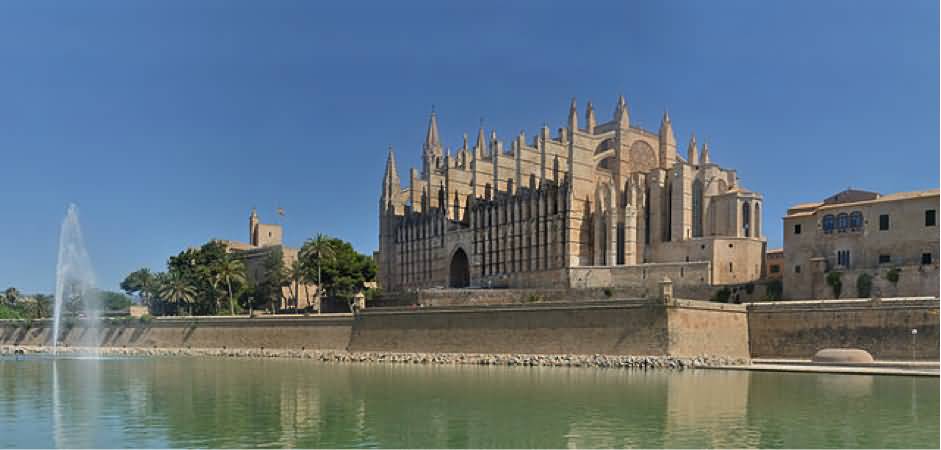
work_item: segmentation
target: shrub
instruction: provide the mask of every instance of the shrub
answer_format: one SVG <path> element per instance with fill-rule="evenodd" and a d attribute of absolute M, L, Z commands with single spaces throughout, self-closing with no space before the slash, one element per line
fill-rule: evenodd
<path fill-rule="evenodd" d="M 141 315 L 139 319 L 140 323 L 150 323 L 153 319 L 151 315 L 146 313 L 142 315 Z"/>
<path fill-rule="evenodd" d="M 527 302 L 532 303 L 541 302 L 543 299 L 541 295 L 535 293 L 531 293 L 527 295 L 526 300 Z"/>
<path fill-rule="evenodd" d="M 857 290 L 858 296 L 862 298 L 866 298 L 871 296 L 872 288 L 872 276 L 866 273 L 861 273 L 858 277 L 856 281 Z"/>
<path fill-rule="evenodd" d="M 885 278 L 894 285 L 899 281 L 900 275 L 900 270 L 897 268 L 893 268 L 889 270 L 885 273 Z"/>
<path fill-rule="evenodd" d="M 835 298 L 839 299 L 841 294 L 842 288 L 842 283 L 841 279 L 842 273 L 837 271 L 833 271 L 828 273 L 826 280 L 827 284 L 832 288 L 833 292 Z"/>
<path fill-rule="evenodd" d="M 613 295 L 613 290 L 610 288 L 604 288 L 603 291 L 605 297 L 607 298 L 611 298 Z"/>

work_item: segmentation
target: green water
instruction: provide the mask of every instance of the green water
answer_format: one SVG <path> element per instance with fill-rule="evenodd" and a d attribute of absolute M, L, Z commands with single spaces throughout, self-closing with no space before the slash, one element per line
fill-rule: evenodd
<path fill-rule="evenodd" d="M 85 360 L 0 359 L 0 447 L 556 447 L 939 447 L 939 379 L 911 377 L 765 373 L 695 370 L 679 372 L 585 369 L 322 364 L 313 361 L 173 358 Z"/>

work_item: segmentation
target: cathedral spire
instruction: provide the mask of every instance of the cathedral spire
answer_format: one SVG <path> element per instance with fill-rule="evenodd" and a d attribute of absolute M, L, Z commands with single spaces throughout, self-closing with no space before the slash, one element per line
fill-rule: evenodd
<path fill-rule="evenodd" d="M 568 119 L 568 126 L 571 132 L 575 132 L 578 128 L 578 124 L 577 109 L 576 100 L 573 96 L 571 103 Z"/>
<path fill-rule="evenodd" d="M 618 98 L 617 110 L 616 108 L 615 118 L 617 119 L 619 128 L 625 129 L 629 127 L 630 122 L 628 106 L 627 105 L 623 95 Z"/>
<path fill-rule="evenodd" d="M 474 148 L 474 153 L 477 159 L 479 159 L 485 156 L 487 146 L 484 128 L 481 126 L 478 132 L 477 141 Z"/>
<path fill-rule="evenodd" d="M 659 134 L 659 144 L 661 168 L 667 169 L 672 167 L 676 159 L 676 141 L 670 117 L 668 112 L 664 111 L 663 117 L 660 125 Z"/>
<path fill-rule="evenodd" d="M 710 156 L 708 143 L 704 143 L 702 146 L 701 157 L 701 162 L 703 165 L 708 164 L 712 161 L 710 161 Z"/>
<path fill-rule="evenodd" d="M 398 177 L 393 147 L 389 146 L 387 159 L 383 182 L 384 195 L 392 192 L 392 186 L 399 184 L 399 177 Z"/>
<path fill-rule="evenodd" d="M 424 145 L 425 152 L 433 148 L 440 148 L 441 146 L 435 109 L 433 108 L 430 116 L 428 128 Z"/>
<path fill-rule="evenodd" d="M 589 100 L 587 104 L 586 113 L 586 131 L 589 133 L 593 133 L 596 125 L 596 119 L 594 109 L 591 101 Z"/>
<path fill-rule="evenodd" d="M 687 162 L 692 165 L 698 165 L 699 163 L 697 144 L 695 134 L 692 134 L 689 143 L 687 153 L 688 151 L 688 155 Z"/>

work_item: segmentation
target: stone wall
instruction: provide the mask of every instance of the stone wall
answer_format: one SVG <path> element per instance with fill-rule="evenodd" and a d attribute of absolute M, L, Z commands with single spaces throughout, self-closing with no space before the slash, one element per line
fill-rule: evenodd
<path fill-rule="evenodd" d="M 298 348 L 336 350 L 346 349 L 349 341 L 352 316 L 334 317 L 300 317 L 236 318 L 177 318 L 155 319 L 146 323 L 134 319 L 122 324 L 111 324 L 99 329 L 88 327 L 86 322 L 78 321 L 73 326 L 63 325 L 62 343 L 72 346 L 87 346 L 97 342 L 100 346 L 119 347 L 142 347 L 175 348 L 184 347 L 233 348 Z M 47 345 L 51 343 L 52 325 L 48 320 L 32 321 L 28 329 L 11 321 L 0 321 L 0 343 L 11 345 Z"/>
<path fill-rule="evenodd" d="M 911 330 L 917 329 L 918 333 L 914 341 L 915 358 L 922 360 L 937 360 L 939 356 L 939 302 L 935 300 L 884 300 L 875 303 L 869 300 L 850 300 L 754 303 L 748 305 L 748 322 L 750 353 L 755 358 L 786 358 L 809 359 L 820 349 L 838 347 L 862 348 L 868 351 L 878 360 L 911 360 L 913 356 L 913 340 Z"/>
<path fill-rule="evenodd" d="M 714 355 L 747 359 L 747 323 L 744 316 L 744 308 L 730 305 L 704 305 L 700 302 L 686 302 L 668 308 L 657 302 L 637 300 L 631 301 L 587 302 L 579 304 L 489 305 L 485 307 L 388 308 L 381 310 L 367 310 L 356 318 L 350 346 L 351 351 L 427 352 L 462 353 L 607 354 L 620 355 L 664 355 L 681 356 Z M 735 342 L 723 342 L 724 337 Z M 692 327 L 683 329 L 685 323 Z"/>

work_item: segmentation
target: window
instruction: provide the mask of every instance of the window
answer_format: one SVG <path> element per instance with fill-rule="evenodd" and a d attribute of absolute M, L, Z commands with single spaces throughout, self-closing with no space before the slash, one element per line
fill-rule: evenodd
<path fill-rule="evenodd" d="M 729 264 L 729 272 L 733 272 L 733 264 L 731 261 Z"/>
<path fill-rule="evenodd" d="M 855 211 L 850 214 L 849 219 L 850 223 L 850 227 L 852 231 L 861 231 L 863 226 L 863 220 L 862 213 L 858 211 Z"/>
<path fill-rule="evenodd" d="M 834 216 L 828 214 L 823 217 L 822 224 L 823 231 L 828 234 L 833 232 L 834 226 Z"/>
<path fill-rule="evenodd" d="M 841 213 L 837 216 L 836 221 L 837 229 L 841 232 L 846 232 L 849 227 L 849 215 L 845 213 Z"/>
<path fill-rule="evenodd" d="M 751 237 L 751 211 L 750 204 L 746 202 L 742 206 L 742 227 L 743 229 L 742 234 L 746 237 Z"/>
<path fill-rule="evenodd" d="M 926 210 L 925 213 L 925 226 L 935 226 L 936 224 L 936 210 L 931 209 L 933 210 Z"/>
<path fill-rule="evenodd" d="M 771 265 L 769 269 L 770 271 L 770 273 L 779 273 L 780 271 L 780 266 L 775 264 L 776 265 Z"/>
<path fill-rule="evenodd" d="M 850 250 L 838 250 L 837 253 L 837 265 L 849 268 L 850 264 Z"/>
<path fill-rule="evenodd" d="M 692 185 L 692 237 L 703 237 L 703 184 L 700 179 L 696 179 Z"/>
<path fill-rule="evenodd" d="M 884 231 L 889 230 L 890 223 L 888 214 L 883 214 L 879 216 L 879 229 L 880 231 Z"/>
<path fill-rule="evenodd" d="M 928 265 L 932 264 L 932 254 L 930 253 L 923 253 L 921 259 L 921 264 L 924 265 Z"/>
<path fill-rule="evenodd" d="M 801 266 L 799 265 L 795 265 L 794 268 L 794 272 L 797 273 L 801 273 Z"/>
<path fill-rule="evenodd" d="M 881 264 L 886 264 L 891 262 L 891 258 L 890 255 L 884 254 L 880 254 L 878 258 L 878 263 Z"/>
<path fill-rule="evenodd" d="M 801 234 L 801 224 L 795 224 L 794 227 L 794 234 Z"/>

